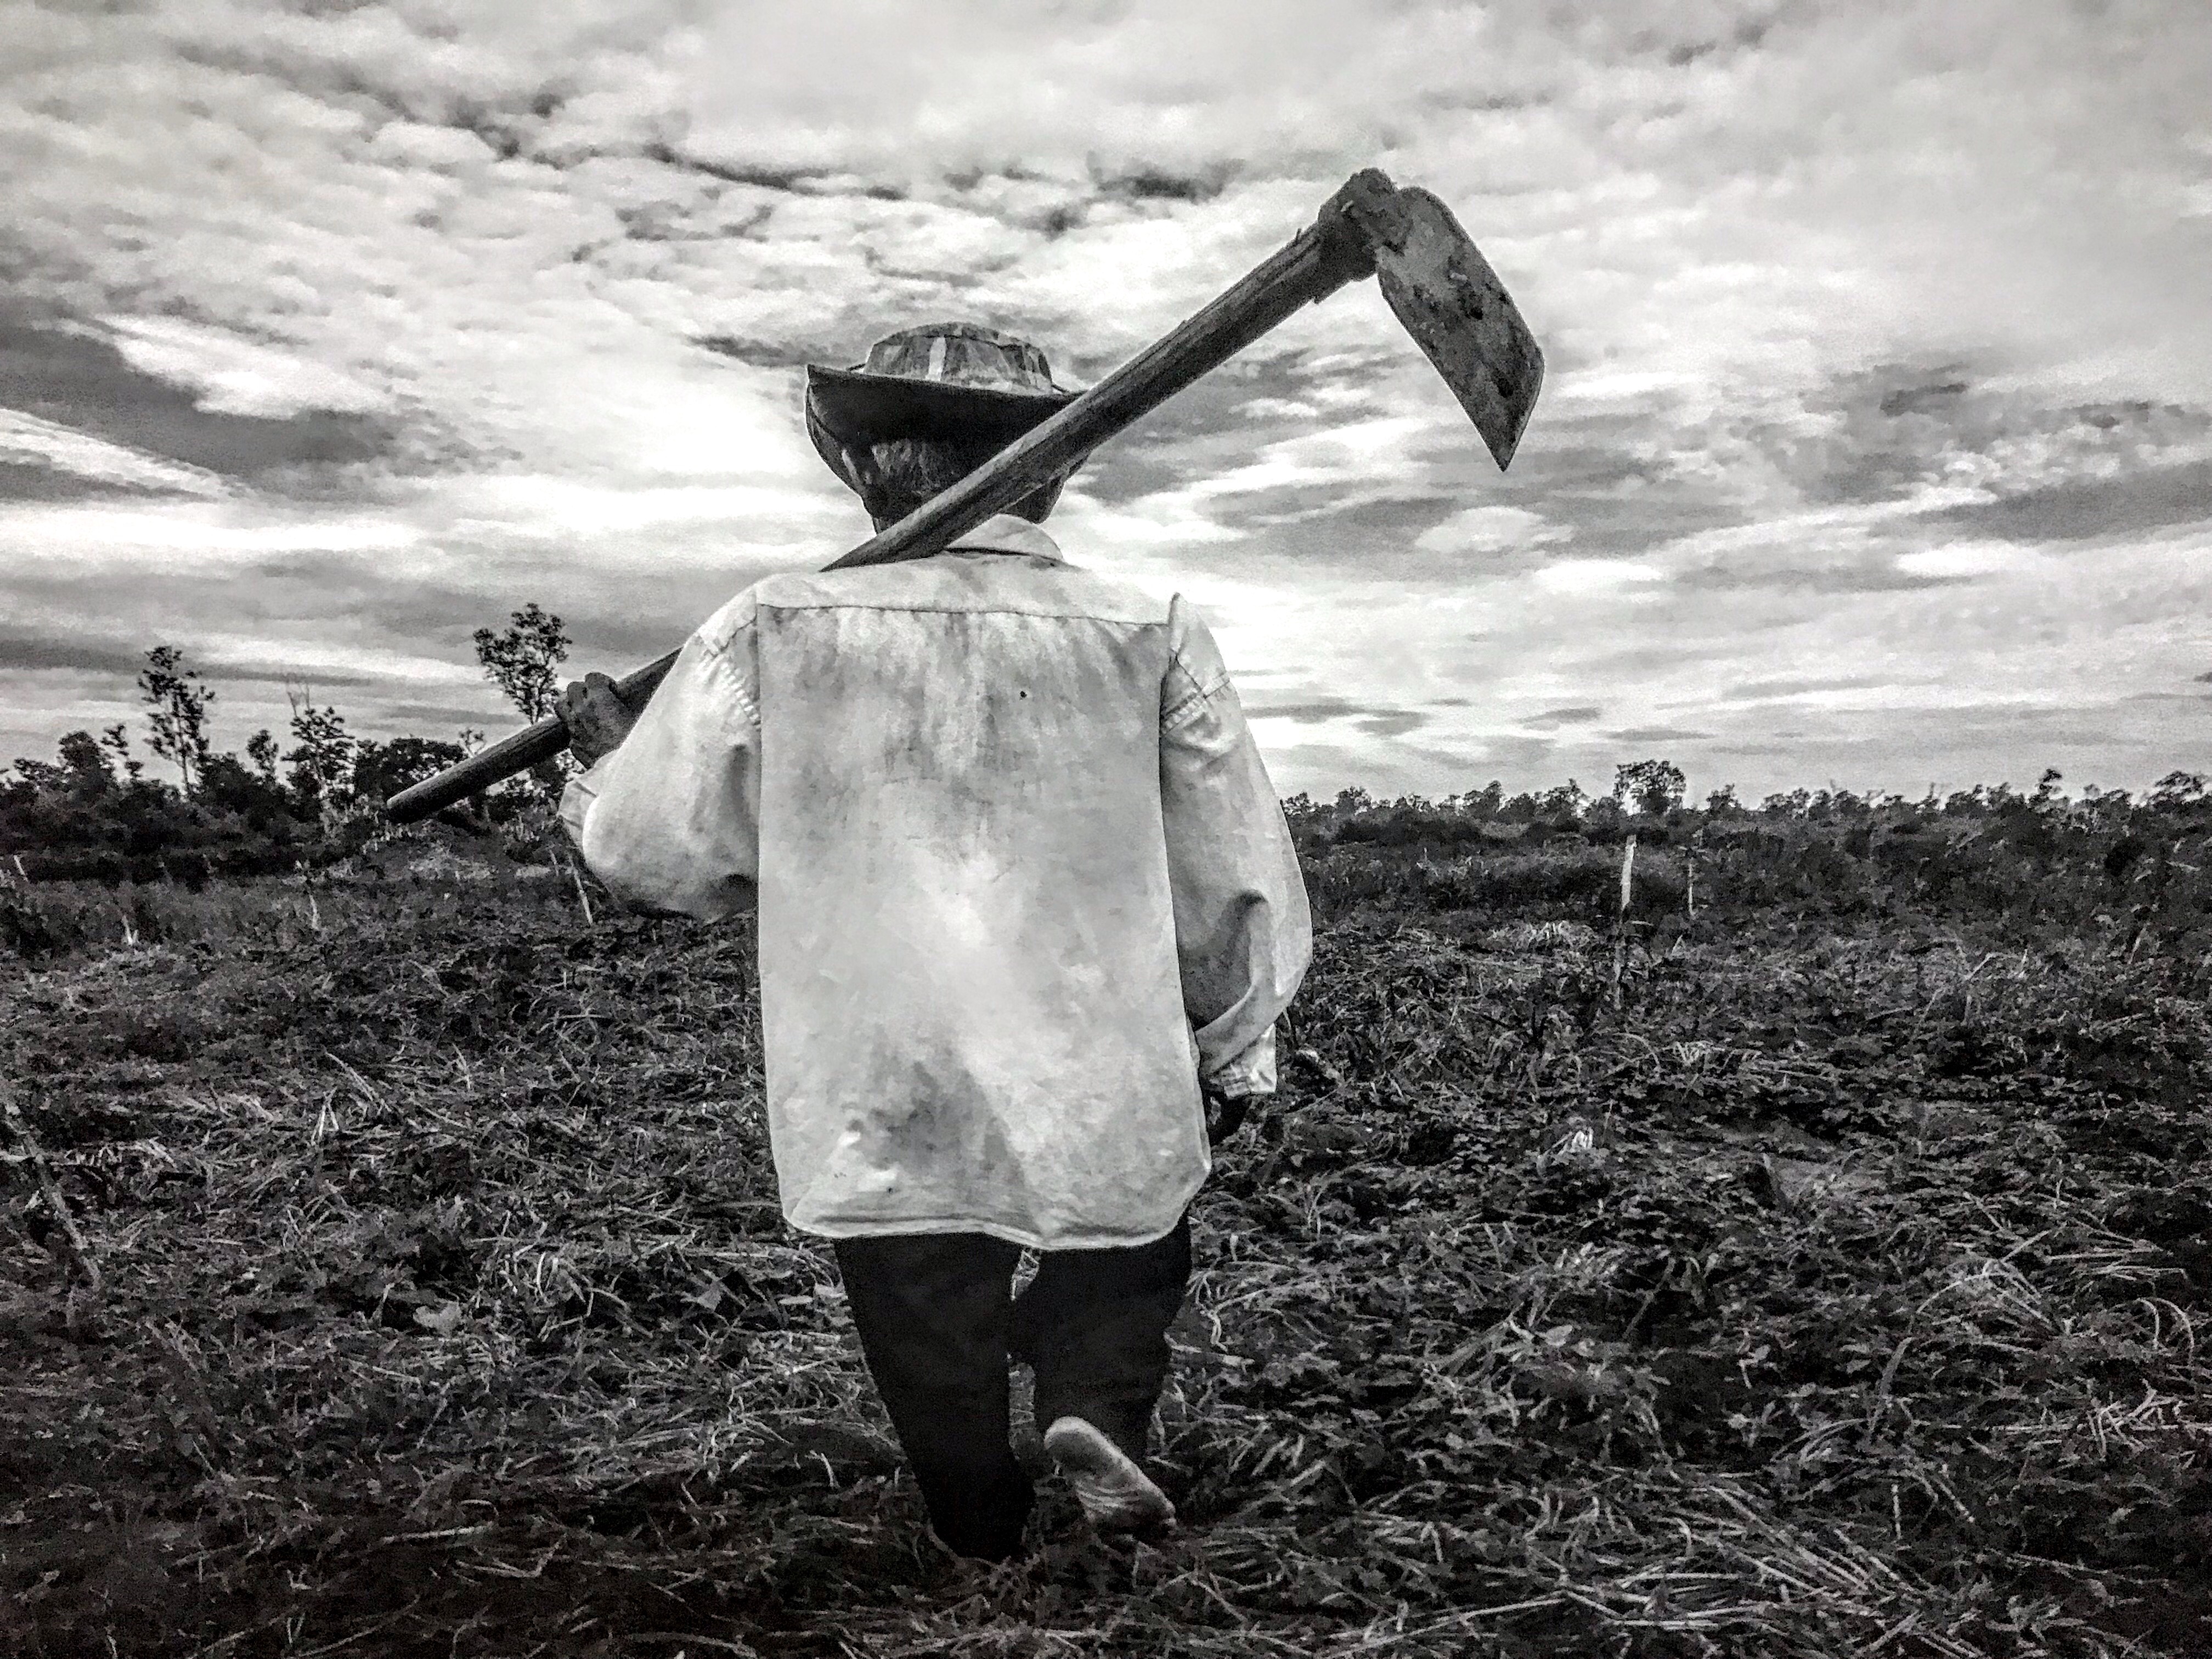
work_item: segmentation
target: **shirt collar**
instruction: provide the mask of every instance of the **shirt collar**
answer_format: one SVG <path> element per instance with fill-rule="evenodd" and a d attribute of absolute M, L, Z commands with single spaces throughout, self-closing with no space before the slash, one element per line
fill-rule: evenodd
<path fill-rule="evenodd" d="M 1013 514 L 1002 513 L 993 516 L 952 543 L 948 551 L 985 551 L 1023 555 L 1060 562 L 1060 551 L 1055 542 L 1036 524 Z"/>

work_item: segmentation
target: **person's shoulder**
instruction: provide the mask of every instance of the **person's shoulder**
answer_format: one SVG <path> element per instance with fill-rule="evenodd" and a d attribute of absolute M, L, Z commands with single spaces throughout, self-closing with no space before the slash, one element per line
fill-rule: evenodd
<path fill-rule="evenodd" d="M 1083 612 L 1098 618 L 1164 627 L 1169 623 L 1176 599 L 1078 564 L 1024 561 L 1037 566 L 1036 585 L 1068 600 Z"/>
<path fill-rule="evenodd" d="M 896 605 L 912 584 L 911 564 L 788 571 L 765 577 L 748 591 L 751 614 Z"/>
<path fill-rule="evenodd" d="M 1175 700 L 1169 712 L 1170 715 L 1182 708 L 1204 702 L 1229 684 L 1229 672 L 1218 644 L 1202 616 L 1187 598 L 1178 593 L 1171 600 L 1167 629 L 1171 660 L 1170 675 L 1182 688 L 1182 696 Z"/>
<path fill-rule="evenodd" d="M 766 582 L 775 580 L 772 577 L 753 584 L 736 594 L 696 630 L 696 637 L 712 653 L 726 652 L 738 635 L 755 624 L 761 590 Z"/>
<path fill-rule="evenodd" d="M 1097 619 L 1164 627 L 1170 619 L 1173 595 L 1159 593 L 1095 569 L 1079 546 L 1073 554 L 1057 538 L 1039 534 L 1039 557 L 984 554 L 964 556 L 963 560 L 1003 588 L 1035 593 L 1052 608 Z"/>

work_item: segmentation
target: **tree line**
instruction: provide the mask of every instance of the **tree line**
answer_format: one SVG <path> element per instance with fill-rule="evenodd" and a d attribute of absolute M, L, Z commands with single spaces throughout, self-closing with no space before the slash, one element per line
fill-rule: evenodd
<path fill-rule="evenodd" d="M 1655 845 L 1739 825 L 1791 825 L 1871 832 L 1942 821 L 1978 823 L 2025 844 L 2059 825 L 2118 830 L 2156 817 L 2195 821 L 2212 810 L 2212 787 L 2203 773 L 2171 771 L 2141 796 L 2087 785 L 2077 797 L 2065 793 L 2061 772 L 2046 769 L 2033 791 L 2022 792 L 2004 782 L 1912 799 L 1891 792 L 1802 788 L 1768 794 L 1754 805 L 1740 799 L 1733 785 L 1715 788 L 1698 805 L 1690 804 L 1685 772 L 1669 760 L 1649 759 L 1618 766 L 1609 793 L 1592 797 L 1574 779 L 1545 790 L 1509 795 L 1500 782 L 1433 800 L 1413 794 L 1382 801 L 1360 787 L 1345 788 L 1330 802 L 1297 793 L 1283 804 L 1301 844 L 1449 845 L 1508 839 L 1528 844 L 1559 836 L 1611 843 L 1632 832 Z"/>
<path fill-rule="evenodd" d="M 142 881 L 167 877 L 197 884 L 211 876 L 266 874 L 324 864 L 360 850 L 386 828 L 378 807 L 389 795 L 462 759 L 483 743 L 483 733 L 464 729 L 451 741 L 408 734 L 381 740 L 354 733 L 335 706 L 316 704 L 310 691 L 290 695 L 289 744 L 266 728 L 254 732 L 237 753 L 216 750 L 210 732 L 216 694 L 173 645 L 151 647 L 136 684 L 144 711 L 144 760 L 134 748 L 130 722 L 64 734 L 52 761 L 21 758 L 0 771 L 0 854 L 25 878 Z M 561 619 L 533 602 L 512 613 L 505 629 L 478 629 L 473 636 L 478 663 L 526 720 L 535 721 L 554 710 L 569 640 Z M 564 774 L 558 762 L 482 794 L 451 814 L 454 822 L 527 842 L 544 838 Z"/>
<path fill-rule="evenodd" d="M 20 758 L 0 773 L 0 856 L 27 877 L 143 881 L 166 876 L 196 884 L 211 876 L 267 874 L 328 863 L 357 851 L 389 830 L 378 808 L 389 795 L 462 759 L 483 742 L 473 730 L 448 741 L 405 734 L 382 741 L 353 733 L 337 708 L 295 694 L 286 743 L 267 729 L 253 732 L 238 754 L 213 749 L 210 727 L 216 696 L 173 645 L 150 648 L 137 684 L 144 708 L 144 749 L 167 775 L 149 775 L 126 721 L 63 736 L 53 761 Z M 1300 845 L 1453 846 L 1508 839 L 1526 846 L 1555 837 L 1609 843 L 1633 832 L 1659 845 L 1735 823 L 1796 823 L 1863 835 L 1940 819 L 1986 819 L 2011 840 L 2036 841 L 2064 822 L 2124 836 L 2143 816 L 2212 811 L 2203 775 L 2175 770 L 2136 802 L 2127 792 L 2087 789 L 2078 799 L 2063 794 L 2059 773 L 2047 770 L 2031 793 L 1998 784 L 1913 800 L 1892 793 L 1802 789 L 1768 795 L 1753 806 L 1723 785 L 1692 806 L 1686 773 L 1671 761 L 1655 757 L 1618 765 L 1610 792 L 1593 797 L 1574 780 L 1547 789 L 1509 794 L 1499 781 L 1434 800 L 1411 795 L 1384 801 L 1354 786 L 1321 803 L 1301 793 L 1283 803 Z M 480 667 L 528 723 L 554 713 L 570 641 L 561 618 L 532 602 L 511 614 L 505 629 L 478 628 L 472 637 Z M 553 807 L 571 763 L 564 757 L 450 810 L 447 821 L 503 836 L 517 852 L 539 848 L 554 830 Z"/>

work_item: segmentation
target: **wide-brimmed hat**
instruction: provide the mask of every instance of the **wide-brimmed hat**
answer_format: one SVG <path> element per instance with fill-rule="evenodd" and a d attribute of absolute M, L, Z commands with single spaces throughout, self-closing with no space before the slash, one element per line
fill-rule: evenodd
<path fill-rule="evenodd" d="M 810 364 L 806 375 L 805 407 L 808 433 L 827 464 L 856 492 L 863 488 L 852 453 L 894 438 L 975 441 L 1003 447 L 1043 422 L 1080 394 L 1054 382 L 1044 352 L 1028 341 L 971 322 L 922 325 L 889 335 L 871 346 L 866 363 L 842 369 Z"/>

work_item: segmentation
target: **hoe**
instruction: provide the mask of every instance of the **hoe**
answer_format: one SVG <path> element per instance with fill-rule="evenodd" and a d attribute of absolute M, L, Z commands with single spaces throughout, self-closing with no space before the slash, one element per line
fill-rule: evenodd
<path fill-rule="evenodd" d="M 1369 274 L 1377 275 L 1388 302 L 1462 404 L 1501 469 L 1509 465 L 1540 388 L 1542 356 L 1504 286 L 1443 202 L 1421 188 L 1396 189 L 1382 172 L 1367 168 L 1353 175 L 1322 207 L 1315 222 L 1210 304 L 956 484 L 826 567 L 832 569 L 929 556 L 1085 458 L 1091 451 L 1299 309 Z M 516 733 L 391 798 L 386 811 L 396 822 L 415 822 L 565 750 L 569 734 L 557 716 Z M 677 659 L 672 653 L 616 682 L 617 695 L 633 709 L 642 708 Z"/>

